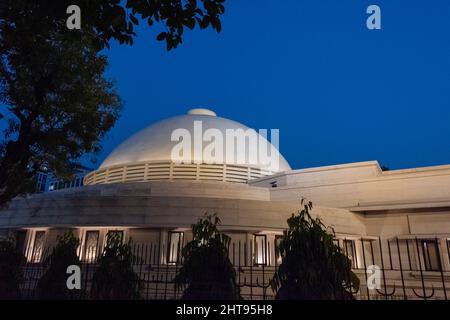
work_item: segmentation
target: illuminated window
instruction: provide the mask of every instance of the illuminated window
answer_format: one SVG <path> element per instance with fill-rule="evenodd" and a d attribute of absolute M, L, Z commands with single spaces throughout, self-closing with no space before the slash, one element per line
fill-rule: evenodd
<path fill-rule="evenodd" d="M 182 232 L 178 232 L 170 231 L 168 235 L 169 235 L 168 248 L 167 263 L 170 264 L 175 264 L 181 261 L 181 251 L 183 243 L 183 239 L 184 233 Z"/>
<path fill-rule="evenodd" d="M 438 244 L 436 240 L 422 240 L 422 250 L 424 258 L 424 262 L 425 270 L 430 271 L 440 271 L 441 269 L 441 263 L 439 255 L 439 251 Z"/>
<path fill-rule="evenodd" d="M 275 238 L 275 254 L 276 264 L 278 265 L 282 263 L 282 257 L 279 251 L 279 246 L 281 241 L 283 237 L 283 236 L 280 235 L 276 235 Z"/>
<path fill-rule="evenodd" d="M 344 252 L 348 257 L 351 261 L 352 268 L 357 268 L 357 259 L 355 241 L 353 240 L 344 240 Z"/>
<path fill-rule="evenodd" d="M 449 259 L 450 262 L 450 239 L 447 239 L 446 242 L 447 252 Z"/>
<path fill-rule="evenodd" d="M 35 234 L 33 244 L 31 259 L 31 262 L 38 263 L 41 261 L 42 256 L 44 248 L 45 235 L 45 231 L 36 231 Z"/>
<path fill-rule="evenodd" d="M 84 258 L 87 262 L 92 262 L 96 261 L 97 253 L 98 253 L 99 239 L 99 231 L 97 230 L 89 230 L 91 231 L 86 231 L 85 239 Z"/>
<path fill-rule="evenodd" d="M 258 234 L 254 236 L 254 249 L 253 253 L 254 257 L 254 264 L 257 265 L 266 265 L 267 263 L 267 236 Z"/>
<path fill-rule="evenodd" d="M 123 230 L 110 230 L 109 232 L 108 230 L 106 241 L 110 235 L 118 235 L 119 238 L 121 243 L 123 242 L 124 238 L 124 234 Z"/>

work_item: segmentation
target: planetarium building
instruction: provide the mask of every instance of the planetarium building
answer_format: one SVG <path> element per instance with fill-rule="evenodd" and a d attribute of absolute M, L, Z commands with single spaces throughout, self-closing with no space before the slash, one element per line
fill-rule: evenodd
<path fill-rule="evenodd" d="M 199 147 L 195 140 L 199 135 L 203 142 L 217 140 L 218 136 L 226 137 L 230 130 L 237 132 L 249 132 L 245 125 L 218 116 L 212 111 L 204 109 L 193 109 L 186 114 L 159 121 L 133 135 L 111 152 L 98 169 L 86 175 L 82 187 L 32 195 L 14 199 L 8 207 L 0 212 L 0 234 L 14 234 L 21 243 L 28 261 L 38 263 L 46 249 L 54 245 L 58 236 L 70 230 L 81 239 L 80 258 L 86 262 L 100 252 L 108 232 L 120 233 L 123 239 L 143 246 L 158 246 L 157 264 L 170 266 L 178 261 L 180 248 L 192 238 L 190 226 L 206 213 L 217 214 L 221 220 L 221 229 L 232 238 L 232 262 L 252 269 L 253 275 L 247 275 L 246 281 L 253 281 L 259 269 L 276 267 L 279 261 L 275 248 L 278 240 L 287 226 L 286 220 L 300 209 L 300 200 L 304 198 L 313 202 L 313 215 L 320 217 L 324 224 L 334 229 L 337 240 L 345 249 L 364 287 L 367 265 L 377 265 L 383 271 L 384 284 L 372 294 L 445 298 L 450 287 L 450 165 L 401 170 L 382 171 L 377 161 L 372 161 L 296 170 L 291 168 L 285 159 L 264 135 L 257 133 L 258 144 L 277 160 L 276 166 L 254 155 L 250 143 L 246 141 L 245 148 L 229 149 L 226 140 L 218 143 L 214 152 L 204 152 L 208 142 Z M 191 147 L 189 152 L 183 151 L 184 161 L 174 161 L 174 154 L 181 155 L 177 148 L 182 140 Z M 371 295 L 368 289 L 361 289 L 361 294 Z M 187 142 L 183 134 L 190 134 L 192 140 Z M 260 281 L 258 287 L 264 288 Z"/>

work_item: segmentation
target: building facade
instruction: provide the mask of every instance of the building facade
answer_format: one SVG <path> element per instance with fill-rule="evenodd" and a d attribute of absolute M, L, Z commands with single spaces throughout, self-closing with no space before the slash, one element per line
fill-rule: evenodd
<path fill-rule="evenodd" d="M 4 235 L 15 235 L 29 262 L 39 263 L 46 249 L 54 245 L 58 236 L 71 229 L 81 240 L 79 255 L 84 262 L 94 261 L 104 245 L 107 232 L 121 233 L 123 239 L 141 245 L 158 246 L 157 264 L 170 265 L 179 263 L 181 246 L 192 238 L 190 226 L 206 213 L 216 213 L 222 221 L 221 229 L 232 237 L 232 261 L 253 269 L 256 275 L 259 269 L 276 267 L 280 262 L 275 247 L 287 225 L 285 220 L 300 209 L 300 200 L 304 198 L 313 202 L 313 215 L 320 217 L 324 224 L 334 229 L 338 241 L 352 261 L 353 267 L 362 280 L 360 294 L 388 296 L 392 288 L 402 287 L 403 291 L 396 290 L 395 295 L 426 297 L 432 288 L 434 298 L 446 298 L 450 285 L 450 165 L 401 170 L 382 171 L 377 161 L 372 161 L 298 170 L 293 170 L 280 154 L 278 170 L 269 169 L 260 163 L 208 162 L 178 163 L 173 161 L 172 150 L 177 141 L 170 138 L 174 130 L 181 128 L 193 131 L 195 122 L 201 121 L 204 129 L 215 129 L 224 133 L 228 128 L 248 130 L 243 124 L 216 116 L 211 110 L 193 109 L 188 114 L 163 120 L 139 132 L 117 147 L 98 169 L 86 175 L 83 186 L 14 199 L 9 207 L 0 211 L 0 232 Z M 373 292 L 366 286 L 368 265 L 376 265 L 382 270 L 383 288 Z M 266 139 L 268 149 L 274 154 L 278 152 Z M 250 158 L 247 150 L 246 159 Z"/>

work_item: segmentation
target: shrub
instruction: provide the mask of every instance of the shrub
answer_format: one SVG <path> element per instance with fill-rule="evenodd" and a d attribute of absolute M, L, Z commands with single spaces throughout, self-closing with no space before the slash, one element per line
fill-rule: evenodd
<path fill-rule="evenodd" d="M 107 244 L 102 254 L 98 260 L 98 268 L 95 272 L 92 279 L 91 298 L 101 300 L 121 300 L 140 299 L 141 282 L 139 276 L 134 272 L 133 263 L 137 258 L 133 254 L 129 243 L 122 243 L 122 238 L 120 234 L 110 232 L 107 236 Z"/>
<path fill-rule="evenodd" d="M 44 260 L 43 264 L 45 272 L 38 282 L 37 289 L 37 295 L 39 299 L 65 300 L 79 297 L 81 293 L 79 290 L 69 290 L 67 287 L 67 279 L 69 275 L 66 273 L 69 265 L 80 265 L 80 261 L 77 252 L 79 244 L 79 239 L 74 236 L 70 231 L 61 236 L 58 237 L 56 246 L 53 249 L 51 254 Z"/>
<path fill-rule="evenodd" d="M 21 252 L 16 249 L 14 239 L 4 239 L 0 239 L 0 300 L 12 299 L 16 299 L 20 297 L 20 285 L 23 278 L 22 265 L 25 262 L 25 258 Z"/>
<path fill-rule="evenodd" d="M 282 262 L 271 281 L 272 288 L 277 292 L 276 299 L 285 299 L 315 300 L 324 299 L 353 299 L 352 290 L 359 289 L 359 279 L 351 270 L 351 262 L 335 242 L 335 235 L 333 229 L 326 228 L 319 218 L 313 219 L 310 214 L 312 207 L 312 202 L 305 203 L 302 199 L 303 210 L 287 219 L 288 227 L 277 249 L 282 258 Z"/>
<path fill-rule="evenodd" d="M 225 299 L 230 300 L 241 299 L 239 288 L 236 283 L 236 273 L 228 256 L 228 250 L 230 242 L 230 237 L 217 230 L 221 220 L 215 215 L 206 215 L 204 219 L 200 219 L 198 223 L 192 226 L 193 240 L 186 244 L 182 251 L 183 264 L 178 273 L 175 279 L 176 289 L 185 289 L 183 294 L 182 299 L 192 300 L 207 299 L 220 300 Z"/>

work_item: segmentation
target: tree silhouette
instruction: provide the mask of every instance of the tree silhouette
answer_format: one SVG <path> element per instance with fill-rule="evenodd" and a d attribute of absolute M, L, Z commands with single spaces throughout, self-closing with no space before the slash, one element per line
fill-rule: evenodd
<path fill-rule="evenodd" d="M 23 278 L 22 265 L 25 261 L 25 258 L 21 252 L 17 250 L 15 246 L 15 242 L 11 239 L 0 239 L 0 300 L 12 299 L 16 299 L 20 297 L 20 285 Z"/>
<path fill-rule="evenodd" d="M 158 34 L 157 40 L 165 41 L 168 51 L 182 43 L 184 29 L 193 29 L 198 26 L 202 29 L 210 27 L 220 33 L 221 27 L 220 17 L 224 12 L 223 0 L 165 0 L 157 1 L 135 0 L 1 0 L 0 5 L 0 113 L 0 127 L 6 127 L 3 138 L 0 142 L 0 206 L 4 206 L 14 197 L 36 191 L 35 179 L 39 170 L 46 168 L 61 179 L 69 179 L 81 166 L 80 159 L 83 154 L 95 155 L 100 149 L 100 142 L 119 117 L 121 102 L 112 81 L 104 76 L 107 63 L 106 57 L 98 53 L 116 39 L 121 44 L 132 44 L 136 35 L 134 28 L 141 22 L 151 26 L 155 24 L 160 25 L 165 30 Z M 66 9 L 71 5 L 78 5 L 81 9 L 81 30 L 69 30 L 66 25 L 67 14 Z"/>
<path fill-rule="evenodd" d="M 96 53 L 91 36 L 82 36 L 76 41 L 54 33 L 41 37 L 36 37 L 30 25 L 20 19 L 13 25 L 4 26 L 0 20 L 0 107 L 5 129 L 3 138 L 0 142 L 0 207 L 16 196 L 36 191 L 36 175 L 44 166 L 61 178 L 69 178 L 81 165 L 80 159 L 83 154 L 96 154 L 100 149 L 100 142 L 108 130 L 113 126 L 119 115 L 121 102 L 113 83 L 103 75 L 108 63 L 106 57 Z"/>
<path fill-rule="evenodd" d="M 91 291 L 91 298 L 98 300 L 121 300 L 140 299 L 141 282 L 139 277 L 135 272 L 133 268 L 133 263 L 137 258 L 133 255 L 131 247 L 129 243 L 123 243 L 121 234 L 112 232 L 107 234 L 107 244 L 102 254 L 98 260 L 98 268 L 93 275 Z"/>
<path fill-rule="evenodd" d="M 319 218 L 313 219 L 310 214 L 312 207 L 312 202 L 305 203 L 302 199 L 303 210 L 287 219 L 288 228 L 281 240 L 277 249 L 282 258 L 282 262 L 271 281 L 272 288 L 277 291 L 276 298 L 281 299 L 309 300 L 330 299 L 353 299 L 352 290 L 359 289 L 359 278 L 351 271 L 351 262 L 335 242 L 334 230 L 325 227 Z"/>
<path fill-rule="evenodd" d="M 176 284 L 176 289 L 185 289 L 181 299 L 192 300 L 203 300 L 207 299 L 218 300 L 224 299 L 229 300 L 241 299 L 240 293 L 236 281 L 236 273 L 228 256 L 228 250 L 230 242 L 230 237 L 219 231 L 218 226 L 221 220 L 215 215 L 206 215 L 205 218 L 200 219 L 198 223 L 192 225 L 193 240 L 186 244 L 182 251 L 183 264 L 174 280 Z"/>
<path fill-rule="evenodd" d="M 81 292 L 78 290 L 69 290 L 66 283 L 68 278 L 67 269 L 69 265 L 80 265 L 80 261 L 77 252 L 79 245 L 79 239 L 74 236 L 70 231 L 61 236 L 58 237 L 56 246 L 53 249 L 51 254 L 47 257 L 43 263 L 44 269 L 45 270 L 43 275 L 39 280 L 37 286 L 37 296 L 41 299 L 55 299 L 62 300 L 73 299 L 81 296 Z"/>
<path fill-rule="evenodd" d="M 50 30 L 59 34 L 76 34 L 77 32 L 66 27 L 66 20 L 69 16 L 65 10 L 71 5 L 78 5 L 81 10 L 81 32 L 91 34 L 96 41 L 97 50 L 108 47 L 111 39 L 115 39 L 121 44 L 132 44 L 135 36 L 135 28 L 140 22 L 150 27 L 157 25 L 165 31 L 160 32 L 156 38 L 160 41 L 165 41 L 167 50 L 175 49 L 182 41 L 185 29 L 193 30 L 197 26 L 201 29 L 212 28 L 217 32 L 221 32 L 221 22 L 220 17 L 225 11 L 224 4 L 225 0 L 160 0 L 156 1 L 138 0 L 127 0 L 123 1 L 111 0 L 2 0 L 0 4 L 0 26 L 2 21 L 18 22 L 27 21 L 32 25 L 34 20 L 38 24 L 36 29 L 29 29 L 35 34 L 39 29 L 46 34 Z"/>

